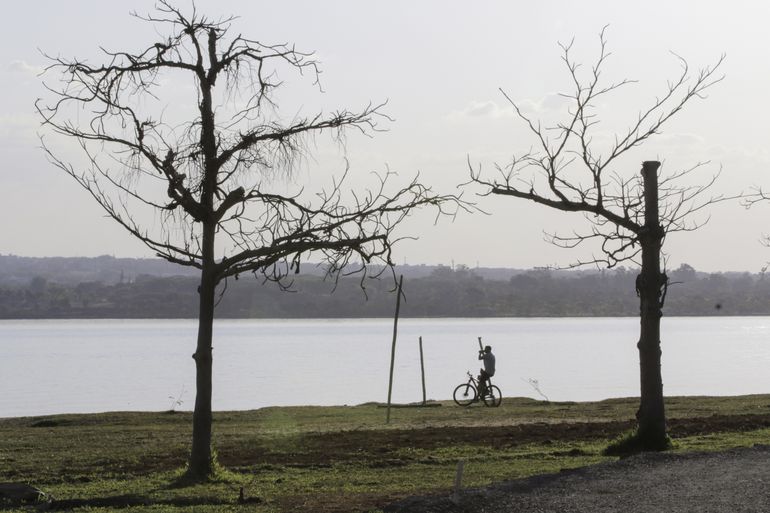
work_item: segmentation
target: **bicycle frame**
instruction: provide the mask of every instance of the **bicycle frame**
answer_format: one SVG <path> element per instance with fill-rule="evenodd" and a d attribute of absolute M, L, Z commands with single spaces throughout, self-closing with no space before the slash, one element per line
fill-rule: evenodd
<path fill-rule="evenodd" d="M 468 371 L 467 370 L 467 374 L 469 378 L 469 379 L 468 383 L 473 385 L 478 391 L 479 387 L 479 383 L 477 379 Z M 487 386 L 492 386 L 492 384 L 491 377 L 487 377 L 486 382 L 487 382 Z"/>
<path fill-rule="evenodd" d="M 482 395 L 479 381 L 471 372 L 467 371 L 468 381 L 457 386 L 454 391 L 453 396 L 454 402 L 461 406 L 468 406 L 474 402 L 483 401 L 486 406 L 499 406 L 502 398 L 499 388 L 493 385 L 487 377 L 485 388 Z"/>

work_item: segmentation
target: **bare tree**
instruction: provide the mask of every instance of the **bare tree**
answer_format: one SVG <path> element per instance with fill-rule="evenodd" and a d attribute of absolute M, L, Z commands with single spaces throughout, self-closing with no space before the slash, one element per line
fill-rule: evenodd
<path fill-rule="evenodd" d="M 392 268 L 391 252 L 397 226 L 417 207 L 433 205 L 441 216 L 464 206 L 457 196 L 439 196 L 416 180 L 393 188 L 392 172 L 383 172 L 373 190 L 345 191 L 345 174 L 332 181 L 327 189 L 311 193 L 296 185 L 294 172 L 317 134 L 330 133 L 341 140 L 346 130 L 354 129 L 366 134 L 378 130 L 382 105 L 370 105 L 356 113 L 347 110 L 281 121 L 274 93 L 281 84 L 277 73 L 287 70 L 309 75 L 318 85 L 319 66 L 312 56 L 285 44 L 269 45 L 231 33 L 232 18 L 212 20 L 193 10 L 189 15 L 163 0 L 153 15 L 131 14 L 169 35 L 137 52 L 103 50 L 106 62 L 94 65 L 82 60 L 53 57 L 46 74 L 61 73 L 54 85 L 46 84 L 54 99 L 48 103 L 38 100 L 37 107 L 45 125 L 56 134 L 76 140 L 88 160 L 82 167 L 64 159 L 44 140 L 44 146 L 52 162 L 74 178 L 114 220 L 163 259 L 200 270 L 198 339 L 194 357 L 197 377 L 189 476 L 201 480 L 212 474 L 212 328 L 218 286 L 247 273 L 287 286 L 287 280 L 310 255 L 325 262 L 330 277 L 359 270 L 363 278 L 373 262 L 378 270 Z M 179 114 L 180 105 L 190 109 Z"/>
<path fill-rule="evenodd" d="M 769 192 L 761 186 L 753 186 L 750 191 L 744 195 L 742 203 L 743 206 L 748 209 L 752 208 L 758 204 L 765 204 L 770 202 L 770 192 Z M 760 243 L 766 247 L 770 247 L 770 234 L 764 233 L 760 239 Z M 761 272 L 766 273 L 770 267 L 770 262 L 766 262 L 763 266 Z"/>
<path fill-rule="evenodd" d="M 717 73 L 723 57 L 714 65 L 692 74 L 686 62 L 680 58 L 682 72 L 647 109 L 642 111 L 626 132 L 615 136 L 614 141 L 605 151 L 598 150 L 594 138 L 597 131 L 596 101 L 631 83 L 630 79 L 606 84 L 602 79 L 602 70 L 609 55 L 603 30 L 600 35 L 600 50 L 598 58 L 585 76 L 571 55 L 572 43 L 562 46 L 562 59 L 571 77 L 573 92 L 565 95 L 570 106 L 565 120 L 553 126 L 545 126 L 528 116 L 517 102 L 501 91 L 535 139 L 534 149 L 503 166 L 496 165 L 496 177 L 487 178 L 469 162 L 471 181 L 485 187 L 485 194 L 503 195 L 527 200 L 558 210 L 584 213 L 589 229 L 567 236 L 552 234 L 547 238 L 558 246 L 572 248 L 594 241 L 601 250 L 591 258 L 578 261 L 573 266 L 591 264 L 612 267 L 624 261 L 642 265 L 635 287 L 640 300 L 640 337 L 639 342 L 641 398 L 637 415 L 638 427 L 632 442 L 642 449 L 660 449 L 668 446 L 661 374 L 660 319 L 668 285 L 668 278 L 660 268 L 661 250 L 666 236 L 672 232 L 695 230 L 701 223 L 691 215 L 724 197 L 706 195 L 717 176 L 711 176 L 697 185 L 682 185 L 684 178 L 703 166 L 703 162 L 690 168 L 659 179 L 660 161 L 643 162 L 641 175 L 627 176 L 613 170 L 627 153 L 661 131 L 664 124 L 692 100 L 703 97 L 704 92 L 722 79 Z"/>

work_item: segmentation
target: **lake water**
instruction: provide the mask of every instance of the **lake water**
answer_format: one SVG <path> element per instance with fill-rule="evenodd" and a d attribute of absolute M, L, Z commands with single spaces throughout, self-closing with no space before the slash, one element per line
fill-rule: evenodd
<path fill-rule="evenodd" d="M 128 410 L 166 411 L 178 400 L 177 410 L 191 410 L 194 404 L 194 363 L 191 357 L 195 347 L 196 322 L 191 320 L 48 320 L 40 321 L 0 321 L 0 417 Z M 507 396 L 542 398 L 528 380 L 537 380 L 540 391 L 551 400 L 587 401 L 615 397 L 638 396 L 638 318 L 537 318 L 529 319 L 400 319 L 396 353 L 393 401 L 410 402 L 422 400 L 418 336 L 423 338 L 428 399 L 448 399 L 467 371 L 479 371 L 477 336 L 492 346 L 497 359 L 497 374 L 493 380 Z M 386 401 L 392 336 L 392 319 L 351 320 L 223 320 L 215 323 L 213 405 L 215 410 L 242 410 L 274 405 L 328 405 Z M 663 318 L 662 334 L 664 391 L 666 395 L 734 395 L 770 392 L 770 317 L 720 317 L 716 318 Z"/>

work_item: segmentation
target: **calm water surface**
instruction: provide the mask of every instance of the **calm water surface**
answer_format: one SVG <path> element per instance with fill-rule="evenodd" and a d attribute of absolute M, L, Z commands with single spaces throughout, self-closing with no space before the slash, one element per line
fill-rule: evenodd
<path fill-rule="evenodd" d="M 195 320 L 47 320 L 43 321 L 0 321 L 0 417 L 124 410 L 167 410 L 178 401 L 177 409 L 191 410 L 194 403 L 194 376 Z M 638 395 L 637 318 L 539 318 L 527 319 L 400 319 L 395 368 L 394 400 L 401 403 L 422 400 L 418 337 L 423 337 L 428 398 L 447 400 L 468 369 L 477 372 L 477 336 L 492 346 L 498 360 L 495 381 L 505 396 L 541 397 L 527 380 L 535 379 L 548 399 L 581 401 Z M 250 409 L 273 405 L 318 405 L 351 404 L 386 400 L 393 320 L 365 319 L 361 320 L 226 320 L 215 323 L 214 356 L 214 410 Z M 721 317 L 717 318 L 664 318 L 662 331 L 664 392 L 668 395 L 732 395 L 770 392 L 770 317 Z"/>

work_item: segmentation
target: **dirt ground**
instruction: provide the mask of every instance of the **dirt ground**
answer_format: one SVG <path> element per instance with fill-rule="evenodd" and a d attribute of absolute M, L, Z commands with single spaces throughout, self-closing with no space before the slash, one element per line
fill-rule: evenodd
<path fill-rule="evenodd" d="M 498 448 L 553 441 L 563 442 L 613 438 L 633 428 L 634 422 L 595 422 L 539 423 L 489 427 L 435 427 L 407 430 L 369 430 L 312 434 L 303 436 L 297 451 L 289 453 L 264 446 L 220 448 L 219 457 L 224 466 L 233 467 L 249 465 L 256 462 L 295 465 L 328 465 L 335 461 L 360 460 L 364 453 L 369 461 L 388 464 L 389 454 L 405 447 L 430 449 L 462 443 Z M 702 417 L 668 420 L 669 433 L 673 438 L 730 431 L 749 431 L 770 427 L 770 414 L 752 415 L 716 415 Z"/>

